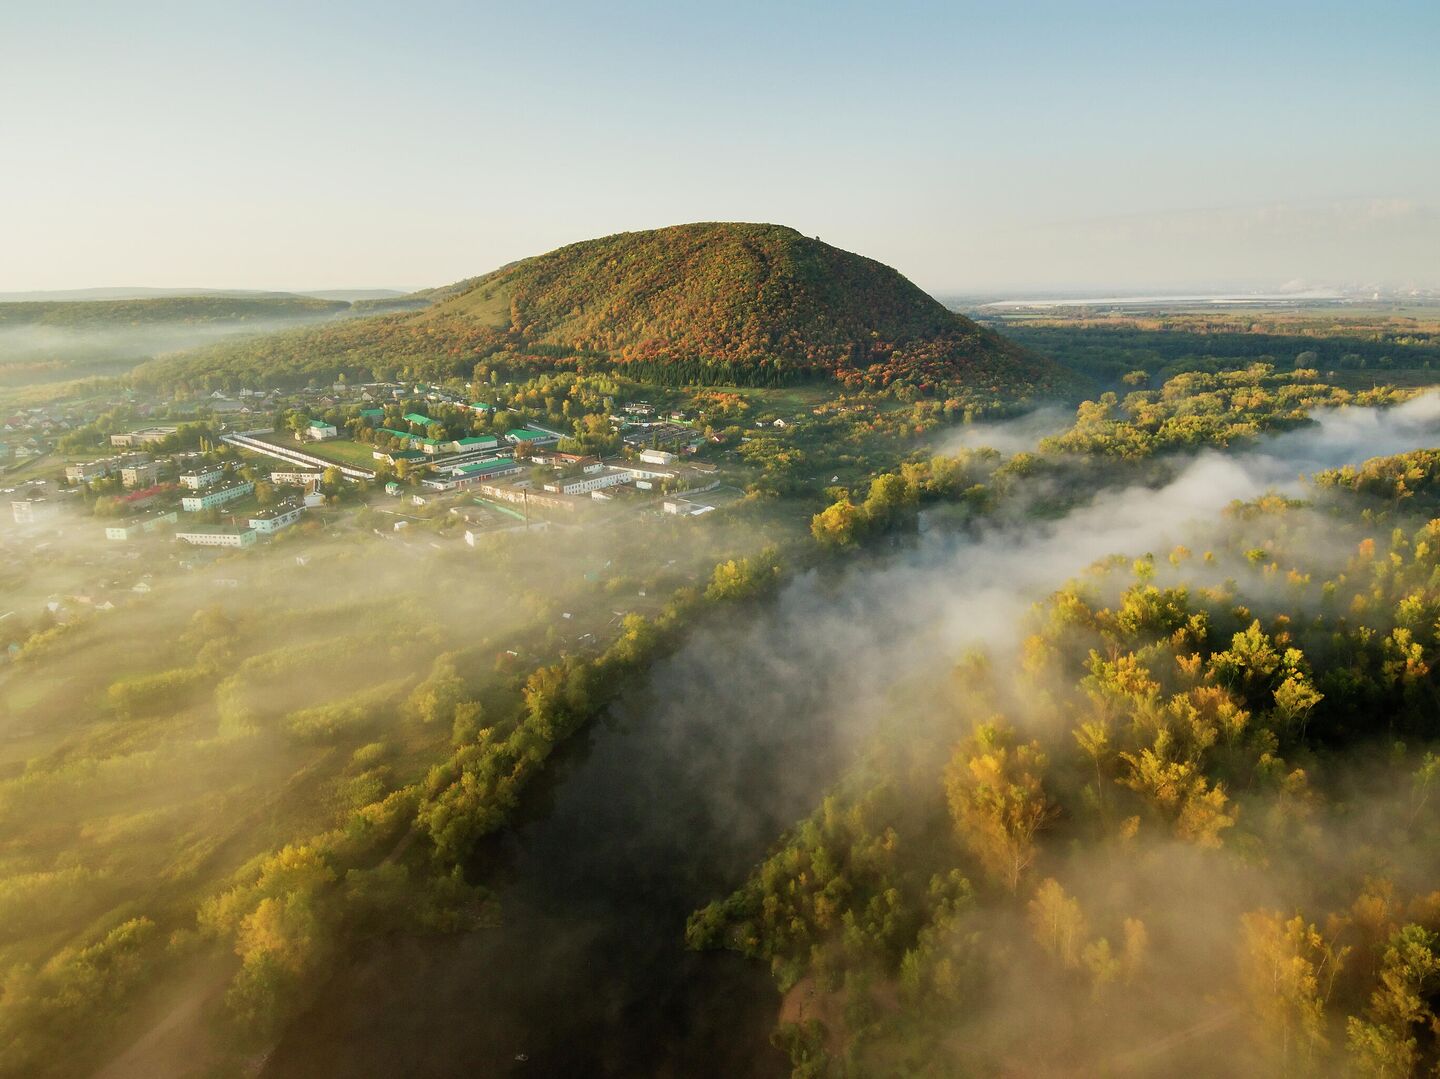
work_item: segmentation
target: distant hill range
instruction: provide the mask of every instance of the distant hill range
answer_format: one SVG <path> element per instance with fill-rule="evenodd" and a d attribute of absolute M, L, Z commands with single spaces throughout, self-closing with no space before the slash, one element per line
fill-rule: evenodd
<path fill-rule="evenodd" d="M 965 392 L 1015 399 L 1067 389 L 1072 375 L 948 309 L 890 267 L 774 224 L 704 223 L 622 234 L 578 243 L 503 267 L 483 276 L 405 298 L 423 309 L 368 319 L 351 319 L 167 358 L 136 372 L 144 380 L 182 381 L 207 387 L 307 378 L 343 370 L 352 375 L 402 367 L 417 374 L 469 374 L 472 365 L 489 358 L 563 366 L 612 364 L 637 378 L 673 384 L 777 385 L 808 378 L 832 378 L 855 387 L 881 388 L 900 381 L 920 393 Z"/>
<path fill-rule="evenodd" d="M 195 288 L 111 287 L 68 290 L 43 290 L 19 292 L 0 292 L 0 303 L 25 302 L 77 302 L 119 300 L 137 300 L 191 297 L 287 298 L 295 297 L 352 302 L 358 300 L 380 300 L 400 297 L 410 294 L 405 290 L 377 289 L 287 290 L 283 291 Z"/>

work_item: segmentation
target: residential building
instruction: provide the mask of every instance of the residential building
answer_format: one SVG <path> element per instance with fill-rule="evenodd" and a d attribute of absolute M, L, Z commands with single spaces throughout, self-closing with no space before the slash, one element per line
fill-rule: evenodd
<path fill-rule="evenodd" d="M 302 516 L 304 507 L 300 505 L 288 504 L 261 511 L 250 516 L 248 520 L 249 527 L 259 534 L 273 534 L 297 522 Z"/>
<path fill-rule="evenodd" d="M 391 451 L 375 450 L 372 454 L 373 459 L 387 463 L 393 466 L 403 461 L 407 462 L 424 461 L 427 455 L 417 450 L 395 450 Z"/>
<path fill-rule="evenodd" d="M 141 464 L 132 464 L 124 466 L 121 470 L 121 476 L 124 487 L 130 489 L 142 489 L 152 487 L 158 483 L 159 475 L 159 469 L 158 464 L 151 462 Z"/>
<path fill-rule="evenodd" d="M 183 474 L 179 477 L 180 486 L 193 490 L 201 490 L 219 482 L 223 476 L 223 469 L 217 466 L 205 466 Z"/>
<path fill-rule="evenodd" d="M 662 507 L 666 514 L 686 516 L 698 516 L 713 511 L 716 507 L 711 504 L 680 497 L 676 497 L 663 502 Z"/>
<path fill-rule="evenodd" d="M 322 482 L 324 477 L 324 471 L 271 471 L 270 476 L 271 484 L 304 486 L 309 484 Z"/>
<path fill-rule="evenodd" d="M 450 469 L 450 474 L 457 479 L 464 481 L 482 482 L 521 472 L 523 467 L 511 458 L 499 457 L 483 461 L 478 461 L 455 466 Z"/>
<path fill-rule="evenodd" d="M 662 481 L 675 479 L 678 475 L 675 471 L 647 465 L 635 465 L 618 461 L 613 467 L 627 473 L 633 478 L 641 480 L 651 480 Z"/>
<path fill-rule="evenodd" d="M 178 513 L 174 509 L 139 517 L 123 519 L 106 526 L 106 539 L 113 541 L 127 541 L 139 535 L 152 533 L 162 525 L 177 523 Z"/>
<path fill-rule="evenodd" d="M 74 484 L 85 483 L 104 478 L 110 474 L 112 464 L 112 460 L 98 460 L 90 462 L 71 464 L 66 467 L 65 474 L 67 482 Z"/>
<path fill-rule="evenodd" d="M 558 441 L 559 435 L 531 426 L 507 431 L 504 438 L 512 444 L 522 442 L 541 444 Z"/>
<path fill-rule="evenodd" d="M 11 504 L 14 521 L 18 524 L 28 524 L 39 523 L 54 515 L 58 508 L 57 503 L 50 499 L 41 498 L 13 500 Z"/>
<path fill-rule="evenodd" d="M 252 493 L 255 485 L 247 481 L 182 497 L 182 508 L 187 512 L 198 512 L 219 506 Z"/>
<path fill-rule="evenodd" d="M 490 499 L 523 505 L 528 509 L 533 507 L 537 508 L 558 509 L 573 512 L 586 503 L 582 500 L 557 493 L 544 493 L 519 485 L 482 484 L 478 489 L 481 494 Z"/>
<path fill-rule="evenodd" d="M 465 453 L 498 448 L 498 439 L 493 436 L 470 436 L 454 440 L 452 446 L 456 452 Z"/>
<path fill-rule="evenodd" d="M 195 546 L 240 548 L 253 545 L 257 540 L 257 533 L 252 529 L 241 530 L 217 528 L 218 529 L 195 529 L 177 532 L 176 539 Z"/>
<path fill-rule="evenodd" d="M 570 495 L 585 494 L 630 482 L 633 477 L 626 471 L 619 469 L 608 469 L 603 471 L 566 481 L 560 481 L 545 485 L 545 490 Z"/>
<path fill-rule="evenodd" d="M 174 426 L 156 426 L 135 431 L 110 435 L 110 445 L 124 447 L 157 443 L 162 441 L 177 433 L 178 428 Z"/>

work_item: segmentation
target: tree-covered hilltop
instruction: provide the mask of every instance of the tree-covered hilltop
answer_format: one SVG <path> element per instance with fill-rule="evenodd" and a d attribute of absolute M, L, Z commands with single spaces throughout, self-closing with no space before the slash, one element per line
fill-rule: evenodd
<path fill-rule="evenodd" d="M 429 377 L 465 372 L 478 359 L 511 357 L 555 366 L 620 365 L 642 380 L 671 384 L 780 385 L 808 378 L 833 378 L 853 387 L 884 388 L 900 382 L 922 392 L 959 389 L 983 397 L 1016 399 L 1067 390 L 1076 377 L 947 309 L 891 268 L 776 225 L 706 223 L 624 234 L 577 243 L 426 295 L 435 302 L 421 311 L 313 329 L 242 345 L 226 345 L 148 365 L 137 374 L 144 383 L 193 384 L 196 388 L 404 368 Z"/>
<path fill-rule="evenodd" d="M 573 244 L 481 277 L 425 313 L 426 321 L 459 313 L 534 341 L 613 355 L 622 360 L 749 360 L 837 370 L 866 367 L 905 346 L 941 338 L 963 339 L 976 353 L 1005 351 L 1005 344 L 922 292 L 892 268 L 777 225 L 706 223 L 612 236 Z"/>

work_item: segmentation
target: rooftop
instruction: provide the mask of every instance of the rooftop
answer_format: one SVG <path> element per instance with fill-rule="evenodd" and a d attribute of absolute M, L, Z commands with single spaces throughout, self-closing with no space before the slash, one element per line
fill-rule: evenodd
<path fill-rule="evenodd" d="M 498 458 L 456 466 L 456 471 L 469 475 L 481 474 L 498 470 L 502 468 L 512 468 L 517 466 L 512 458 Z"/>

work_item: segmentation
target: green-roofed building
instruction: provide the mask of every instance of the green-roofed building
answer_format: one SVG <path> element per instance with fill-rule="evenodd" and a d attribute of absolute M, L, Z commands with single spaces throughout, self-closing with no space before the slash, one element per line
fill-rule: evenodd
<path fill-rule="evenodd" d="M 455 466 L 452 474 L 466 478 L 485 478 L 508 474 L 521 471 L 523 467 L 510 458 L 492 458 L 492 459 Z"/>
<path fill-rule="evenodd" d="M 523 442 L 549 442 L 557 440 L 556 436 L 547 432 L 528 427 L 508 430 L 505 435 L 506 440 L 512 443 Z"/>
<path fill-rule="evenodd" d="M 426 427 L 437 423 L 437 421 L 423 414 L 412 412 L 404 415 L 404 420 L 410 423 Z"/>
<path fill-rule="evenodd" d="M 471 402 L 468 407 L 475 412 L 488 412 L 493 411 L 493 405 L 482 402 Z"/>
<path fill-rule="evenodd" d="M 359 415 L 362 419 L 369 420 L 383 420 L 384 416 L 384 408 L 367 408 L 359 410 Z"/>
<path fill-rule="evenodd" d="M 455 440 L 454 444 L 460 452 L 474 451 L 498 447 L 498 439 L 492 436 L 470 436 Z"/>

